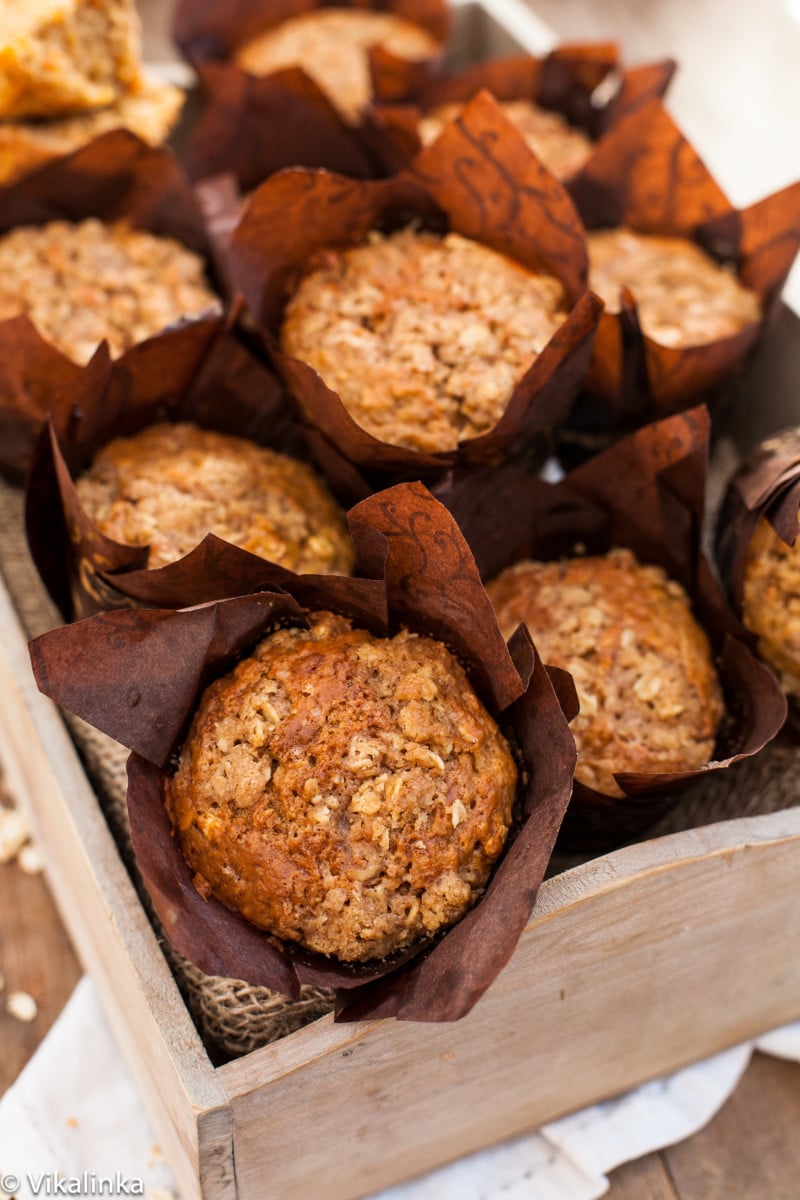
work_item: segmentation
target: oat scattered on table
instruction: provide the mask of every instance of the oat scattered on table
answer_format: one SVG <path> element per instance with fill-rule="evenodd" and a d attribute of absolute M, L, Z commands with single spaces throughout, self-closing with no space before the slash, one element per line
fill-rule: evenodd
<path fill-rule="evenodd" d="M 9 994 L 6 1001 L 7 1012 L 16 1019 L 24 1023 L 32 1023 L 38 1015 L 38 1005 L 36 1001 L 28 992 L 17 991 Z"/>

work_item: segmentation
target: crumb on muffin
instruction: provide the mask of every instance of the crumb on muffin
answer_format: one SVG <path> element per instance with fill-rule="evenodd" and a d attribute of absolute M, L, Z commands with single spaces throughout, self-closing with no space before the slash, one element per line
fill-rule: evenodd
<path fill-rule="evenodd" d="M 780 538 L 766 519 L 761 517 L 748 546 L 743 577 L 743 621 L 758 638 L 758 653 L 777 673 L 784 691 L 796 698 L 800 698 L 800 538 L 792 548 Z"/>
<path fill-rule="evenodd" d="M 77 492 L 84 510 L 106 536 L 128 545 L 150 545 L 148 567 L 157 568 L 179 559 L 199 544 L 209 532 L 297 573 L 351 573 L 354 557 L 344 515 L 321 479 L 305 464 L 242 438 L 202 429 L 189 423 L 151 425 L 134 436 L 114 439 L 99 451 L 88 471 L 77 482 Z"/>
<path fill-rule="evenodd" d="M 432 453 L 454 449 L 460 441 L 486 432 L 499 422 L 514 388 L 568 314 L 562 284 L 550 274 L 536 273 L 479 243 L 453 233 L 443 237 L 408 227 L 386 237 L 375 232 L 363 245 L 325 251 L 310 265 L 285 310 L 280 342 L 285 352 L 311 365 L 338 395 L 354 420 L 371 435 L 385 442 Z"/>
<path fill-rule="evenodd" d="M 546 563 L 524 561 L 510 567 L 486 586 L 506 639 L 524 621 L 544 661 L 570 671 L 580 699 L 580 714 L 571 726 L 578 750 L 577 780 L 598 791 L 617 798 L 623 795 L 613 776 L 623 772 L 667 772 L 700 767 L 712 757 L 716 732 L 723 715 L 722 695 L 706 635 L 694 619 L 685 590 L 659 567 L 640 565 L 629 550 L 617 549 L 602 557 L 585 557 Z"/>
<path fill-rule="evenodd" d="M 620 287 L 629 288 L 636 302 L 639 319 L 644 335 L 667 347 L 682 347 L 709 343 L 733 335 L 762 317 L 759 297 L 741 284 L 732 270 L 715 262 L 702 248 L 684 237 L 644 235 L 625 228 L 587 232 L 590 267 L 589 286 L 604 300 L 608 313 L 620 312 Z"/>
<path fill-rule="evenodd" d="M 524 138 L 530 148 L 547 168 L 560 179 L 565 179 L 577 173 L 590 156 L 593 146 L 591 139 L 583 130 L 570 124 L 560 113 L 541 107 L 527 98 L 499 102 L 503 113 Z M 463 103 L 453 102 L 429 110 L 419 123 L 418 132 L 422 145 L 427 146 L 439 136 L 447 125 L 458 118 L 465 107 Z"/>
<path fill-rule="evenodd" d="M 203 259 L 174 239 L 135 230 L 122 221 L 108 225 L 92 217 L 77 224 L 57 220 L 39 227 L 21 226 L 0 237 L 0 320 L 26 314 L 44 337 L 69 357 L 80 364 L 88 362 L 102 340 L 106 340 L 114 358 L 135 344 L 154 335 L 181 318 L 220 308 L 219 300 L 205 282 Z"/>
<path fill-rule="evenodd" d="M 371 48 L 379 45 L 396 57 L 412 61 L 430 59 L 439 53 L 442 45 L 423 28 L 393 13 L 366 9 L 322 8 L 294 17 L 254 37 L 238 48 L 235 57 L 237 64 L 252 74 L 265 75 L 290 67 L 301 67 L 317 84 L 347 121 L 354 123 L 373 94 L 368 52 Z"/>
<path fill-rule="evenodd" d="M 348 962 L 380 958 L 425 939 L 460 918 L 480 896 L 509 833 L 518 774 L 506 741 L 473 692 L 462 667 L 441 643 L 404 631 L 391 638 L 378 638 L 327 612 L 310 617 L 310 627 L 286 629 L 265 636 L 250 656 L 206 690 L 190 728 L 177 771 L 167 786 L 168 805 L 183 853 L 195 874 L 197 886 L 272 935 Z"/>
<path fill-rule="evenodd" d="M 138 86 L 140 75 L 140 28 L 134 0 L 4 0 L 0 10 L 0 118 L 40 118 L 76 113 L 113 104 L 119 92 Z"/>
<path fill-rule="evenodd" d="M 164 143 L 179 117 L 185 98 L 182 90 L 172 85 L 144 79 L 140 88 L 121 94 L 110 106 L 75 116 L 55 117 L 48 120 L 0 122 L 0 183 L 7 184 L 56 157 L 73 152 L 104 133 L 121 128 L 128 130 L 153 147 Z"/>

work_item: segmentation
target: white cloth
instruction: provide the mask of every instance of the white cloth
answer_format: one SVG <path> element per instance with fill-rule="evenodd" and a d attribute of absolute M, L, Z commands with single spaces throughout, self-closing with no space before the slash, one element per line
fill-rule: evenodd
<path fill-rule="evenodd" d="M 164 1161 L 134 1085 L 107 1026 L 91 981 L 82 979 L 60 1017 L 14 1085 L 0 1101 L 0 1195 L 10 1176 L 16 1194 L 25 1199 L 48 1194 L 44 1176 L 81 1181 L 84 1194 L 91 1194 L 92 1179 L 122 1178 L 131 1193 L 163 1199 L 174 1187 L 168 1165 Z M 508 1142 L 381 1193 L 379 1200 L 594 1200 L 608 1189 L 607 1173 L 620 1164 L 691 1135 L 711 1119 L 734 1089 L 754 1049 L 800 1061 L 800 1023 L 781 1029 L 605 1103 L 590 1108 Z"/>

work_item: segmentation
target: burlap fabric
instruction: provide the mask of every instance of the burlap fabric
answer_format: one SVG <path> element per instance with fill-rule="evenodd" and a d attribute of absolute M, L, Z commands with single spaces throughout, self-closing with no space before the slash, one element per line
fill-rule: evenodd
<path fill-rule="evenodd" d="M 206 976 L 189 962 L 174 953 L 162 938 L 162 946 L 204 1040 L 227 1056 L 239 1056 L 284 1036 L 332 1009 L 331 994 L 304 987 L 302 999 L 292 1003 L 279 994 L 232 979 Z M 726 771 L 712 772 L 684 793 L 678 806 L 661 820 L 651 835 L 658 836 L 695 826 L 788 808 L 798 802 L 800 743 L 785 734 L 759 754 Z M 0 481 L 0 567 L 27 634 L 33 637 L 60 623 L 60 618 L 43 589 L 25 546 L 22 518 L 22 493 Z M 137 879 L 131 853 L 125 801 L 127 751 L 80 720 L 67 716 L 67 722 L 94 786 L 103 811 L 146 907 L 147 896 Z M 732 454 L 724 449 L 719 451 L 715 482 L 729 474 Z M 581 858 L 556 858 L 554 869 L 576 865 Z M 720 485 L 711 490 L 716 501 Z"/>

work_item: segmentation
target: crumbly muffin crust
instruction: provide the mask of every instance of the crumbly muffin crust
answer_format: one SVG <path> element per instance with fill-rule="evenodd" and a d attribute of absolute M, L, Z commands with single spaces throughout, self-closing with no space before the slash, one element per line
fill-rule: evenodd
<path fill-rule="evenodd" d="M 156 424 L 131 437 L 115 439 L 100 450 L 87 473 L 77 480 L 77 493 L 86 512 L 109 538 L 131 545 L 150 545 L 148 567 L 160 567 L 185 555 L 209 532 L 295 572 L 349 574 L 353 565 L 353 552 L 344 516 L 323 483 L 307 465 L 241 438 L 201 429 L 191 423 Z"/>
<path fill-rule="evenodd" d="M 173 85 L 144 80 L 139 90 L 123 93 L 109 107 L 82 114 L 34 122 L 30 121 L 0 122 L 0 183 L 6 184 L 58 156 L 73 152 L 102 134 L 120 128 L 127 129 L 154 147 L 164 143 L 178 119 L 185 99 L 183 91 Z"/>
<path fill-rule="evenodd" d="M 742 285 L 731 270 L 718 264 L 696 244 L 682 237 L 665 237 L 640 234 L 625 228 L 591 231 L 587 234 L 590 265 L 590 288 L 604 300 L 608 312 L 620 312 L 620 287 L 627 286 L 634 296 L 643 333 L 664 346 L 681 347 L 708 343 L 733 335 L 762 317 L 759 298 Z"/>
<path fill-rule="evenodd" d="M 391 639 L 378 638 L 327 612 L 313 616 L 309 629 L 288 629 L 268 635 L 231 673 L 207 688 L 194 719 L 175 775 L 168 783 L 168 803 L 181 847 L 196 876 L 196 886 L 272 934 L 347 962 L 374 959 L 413 944 L 457 920 L 478 898 L 503 847 L 511 821 L 517 772 L 506 742 L 477 699 L 460 665 L 441 643 L 403 631 Z"/>
<path fill-rule="evenodd" d="M 0 319 L 27 314 L 42 335 L 76 362 L 86 363 L 105 338 L 114 357 L 181 318 L 219 307 L 219 300 L 206 284 L 202 259 L 175 240 L 131 229 L 123 221 L 108 225 L 92 217 L 76 224 L 56 220 L 40 227 L 22 226 L 0 237 Z"/>
<path fill-rule="evenodd" d="M 722 697 L 707 638 L 693 618 L 685 591 L 659 567 L 640 565 L 630 551 L 617 548 L 604 557 L 586 557 L 547 563 L 524 561 L 509 568 L 486 586 L 505 637 L 509 638 L 520 622 L 526 623 L 544 661 L 566 669 L 573 675 L 582 710 L 571 726 L 578 749 L 577 780 L 608 796 L 623 796 L 613 776 L 622 772 L 662 772 L 699 767 L 712 757 L 716 731 L 723 715 Z"/>
<path fill-rule="evenodd" d="M 541 107 L 526 98 L 500 102 L 500 106 L 508 120 L 516 127 L 534 153 L 558 178 L 565 179 L 577 173 L 592 153 L 592 141 L 583 130 L 570 124 L 560 113 Z M 465 104 L 455 102 L 436 107 L 425 114 L 417 128 L 422 145 L 428 145 L 440 135 L 448 124 L 459 117 Z"/>
<path fill-rule="evenodd" d="M 0 10 L 0 118 L 38 118 L 72 114 L 113 104 L 119 92 L 137 87 L 140 76 L 140 28 L 134 0 L 4 0 Z"/>
<path fill-rule="evenodd" d="M 409 60 L 425 60 L 437 55 L 442 47 L 426 30 L 393 13 L 356 9 L 329 8 L 315 10 L 290 19 L 244 43 L 237 51 L 235 60 L 244 70 L 257 75 L 265 75 L 290 67 L 302 67 L 328 97 L 346 120 L 355 124 L 362 109 L 370 101 L 372 90 L 368 51 L 379 44 L 396 57 Z"/>
<path fill-rule="evenodd" d="M 767 520 L 762 516 L 757 525 L 747 551 L 743 577 L 743 621 L 758 638 L 758 653 L 777 673 L 784 690 L 793 697 L 800 698 L 800 539 L 791 548 L 777 535 Z"/>
<path fill-rule="evenodd" d="M 354 420 L 371 435 L 386 442 L 431 453 L 454 449 L 459 441 L 482 434 L 498 423 L 514 388 L 568 314 L 562 284 L 549 274 L 536 274 L 481 244 L 452 233 L 443 237 L 407 228 L 386 237 L 375 232 L 364 245 L 329 250 L 320 256 L 300 282 L 285 311 L 281 340 L 284 351 L 310 364 L 339 396 Z"/>

